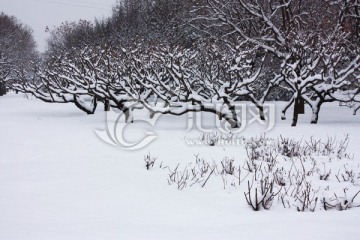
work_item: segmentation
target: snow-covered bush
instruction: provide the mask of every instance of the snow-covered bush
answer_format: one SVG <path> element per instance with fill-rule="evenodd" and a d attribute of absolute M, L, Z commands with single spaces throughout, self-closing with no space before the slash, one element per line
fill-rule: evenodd
<path fill-rule="evenodd" d="M 144 157 L 144 161 L 146 165 L 146 169 L 149 170 L 150 170 L 150 168 L 154 167 L 155 162 L 157 158 L 151 156 L 150 152 L 149 154 L 145 155 Z"/>
<path fill-rule="evenodd" d="M 255 181 L 256 184 L 257 182 L 257 186 L 254 186 L 254 179 L 250 184 L 250 181 L 248 181 L 248 188 L 247 192 L 244 192 L 245 198 L 247 202 L 252 208 L 254 211 L 258 211 L 262 208 L 268 211 L 271 207 L 274 199 L 279 193 L 281 189 L 281 188 L 278 190 L 274 189 L 274 180 L 269 180 L 269 177 L 264 177 L 259 180 L 260 181 Z"/>
<path fill-rule="evenodd" d="M 334 192 L 334 197 L 328 198 L 323 198 L 322 202 L 325 210 L 336 209 L 340 211 L 347 210 L 354 207 L 360 207 L 360 203 L 359 202 L 357 203 L 354 202 L 360 191 L 359 191 L 352 196 L 353 197 L 348 197 L 347 194 L 346 189 L 344 189 L 344 196 L 342 197 L 338 197 Z"/>

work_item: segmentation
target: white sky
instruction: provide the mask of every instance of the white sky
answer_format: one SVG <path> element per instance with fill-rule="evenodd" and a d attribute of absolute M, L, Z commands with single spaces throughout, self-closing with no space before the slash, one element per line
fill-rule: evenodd
<path fill-rule="evenodd" d="M 0 0 L 0 12 L 3 12 L 8 15 L 13 15 L 23 23 L 29 26 L 33 29 L 33 34 L 40 51 L 44 51 L 46 46 L 46 39 L 49 35 L 44 31 L 47 25 L 51 30 L 55 26 L 59 26 L 62 22 L 69 21 L 76 21 L 81 19 L 88 20 L 94 20 L 94 18 L 101 18 L 110 16 L 112 7 L 116 2 L 116 0 Z"/>

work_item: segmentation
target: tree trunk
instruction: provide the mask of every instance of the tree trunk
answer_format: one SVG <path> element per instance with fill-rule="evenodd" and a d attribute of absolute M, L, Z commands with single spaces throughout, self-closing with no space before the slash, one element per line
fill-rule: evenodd
<path fill-rule="evenodd" d="M 97 106 L 97 102 L 96 98 L 93 99 L 91 105 L 92 106 L 88 106 L 83 99 L 79 98 L 75 95 L 74 96 L 74 102 L 77 107 L 88 114 L 89 115 L 95 114 L 94 113 L 95 111 Z"/>
<path fill-rule="evenodd" d="M 286 120 L 286 112 L 288 109 L 293 103 L 295 98 L 293 97 L 288 103 L 282 111 L 282 115 L 281 118 L 282 120 Z"/>
<path fill-rule="evenodd" d="M 0 82 L 0 96 L 2 96 L 6 94 L 6 88 L 5 84 Z"/>
<path fill-rule="evenodd" d="M 359 104 L 355 106 L 353 113 L 353 115 L 356 115 L 357 112 L 360 108 L 360 104 Z"/>
<path fill-rule="evenodd" d="M 134 122 L 133 115 L 133 109 L 131 108 L 125 108 L 125 106 L 122 110 L 125 116 L 125 122 L 128 123 L 132 123 Z"/>
<path fill-rule="evenodd" d="M 299 98 L 298 99 L 298 103 L 297 101 L 298 107 L 298 113 L 301 114 L 305 114 L 305 102 L 303 98 L 301 97 Z"/>
<path fill-rule="evenodd" d="M 234 121 L 230 122 L 232 128 L 239 128 L 241 127 L 241 123 L 238 120 L 238 116 L 236 111 L 235 106 L 231 105 L 229 108 L 230 112 L 231 110 L 231 115 L 233 120 Z"/>
<path fill-rule="evenodd" d="M 260 118 L 263 122 L 265 119 L 264 109 L 263 106 L 258 106 Z"/>
<path fill-rule="evenodd" d="M 318 120 L 318 112 L 313 112 L 312 119 L 311 120 L 311 124 L 317 124 Z"/>
<path fill-rule="evenodd" d="M 235 106 L 231 103 L 230 102 L 227 98 L 224 98 L 224 105 L 227 106 L 228 110 L 227 113 L 223 114 L 221 112 L 221 108 L 219 112 L 220 120 L 222 120 L 222 118 L 226 118 L 224 119 L 230 124 L 231 128 L 239 128 L 241 127 L 241 123 L 239 122 L 238 117 Z M 216 111 L 218 111 L 217 109 Z"/>
<path fill-rule="evenodd" d="M 110 111 L 110 104 L 109 100 L 105 100 L 104 105 L 104 111 L 107 111 L 105 112 Z"/>
<path fill-rule="evenodd" d="M 237 118 L 235 119 L 227 119 L 227 121 L 231 126 L 231 128 L 240 128 L 241 126 L 241 122 L 239 122 Z"/>
<path fill-rule="evenodd" d="M 220 121 L 224 120 L 228 123 L 229 123 L 231 128 L 239 128 L 241 127 L 241 123 L 238 119 L 236 111 L 234 106 L 230 105 L 231 104 L 226 104 L 228 107 L 227 111 L 224 113 L 222 110 L 222 108 L 214 108 L 212 112 L 216 114 L 219 120 Z"/>
<path fill-rule="evenodd" d="M 298 117 L 299 113 L 299 109 L 298 98 L 299 97 L 295 98 L 294 107 L 293 117 L 292 124 L 291 126 L 294 127 L 297 125 Z"/>
<path fill-rule="evenodd" d="M 315 106 L 317 107 L 312 107 L 312 113 L 313 111 L 311 122 L 311 124 L 317 124 L 319 116 L 320 108 L 322 104 L 322 102 L 320 102 Z"/>

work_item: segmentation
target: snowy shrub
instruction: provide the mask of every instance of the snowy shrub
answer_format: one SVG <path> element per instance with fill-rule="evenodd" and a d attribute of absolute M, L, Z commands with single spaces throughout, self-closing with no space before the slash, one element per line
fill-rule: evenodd
<path fill-rule="evenodd" d="M 246 143 L 244 137 L 238 135 L 230 132 L 231 133 L 222 133 L 215 131 L 214 132 L 206 133 L 202 133 L 200 137 L 200 142 L 204 144 L 205 145 L 212 146 L 221 145 L 225 145 L 229 144 L 236 143 L 239 145 Z"/>
<path fill-rule="evenodd" d="M 149 170 L 150 170 L 150 168 L 154 167 L 155 162 L 157 158 L 151 156 L 150 153 L 144 156 L 144 161 L 146 165 L 146 169 Z"/>
<path fill-rule="evenodd" d="M 331 173 L 331 169 L 328 171 L 327 172 L 324 165 L 324 170 L 323 172 L 319 171 L 318 172 L 320 179 L 320 180 L 324 180 L 325 181 L 329 179 Z"/>
<path fill-rule="evenodd" d="M 339 159 L 346 158 L 350 158 L 350 155 L 346 152 L 349 141 L 349 135 L 346 135 L 344 139 L 339 141 L 336 140 L 336 138 L 328 137 L 324 142 L 320 139 L 314 139 L 312 136 L 309 141 L 305 141 L 306 147 L 304 145 L 305 152 L 318 155 L 325 156 L 331 156 L 336 154 L 336 157 Z"/>
<path fill-rule="evenodd" d="M 248 182 L 248 188 L 246 192 L 244 192 L 244 195 L 247 202 L 252 208 L 254 211 L 258 211 L 262 208 L 268 211 L 271 207 L 275 196 L 279 194 L 281 188 L 275 192 L 274 187 L 274 180 L 269 180 L 269 177 L 263 177 L 258 181 L 252 180 L 252 184 L 249 180 Z"/>
<path fill-rule="evenodd" d="M 274 173 L 273 172 L 273 177 L 276 184 L 280 186 L 285 186 L 286 184 L 286 180 L 287 176 L 286 175 L 285 169 L 283 167 L 280 169 L 276 169 Z"/>
<path fill-rule="evenodd" d="M 344 165 L 342 169 L 338 171 L 338 173 L 336 175 L 337 180 L 340 182 L 342 181 L 347 182 L 355 183 L 356 177 L 354 171 L 352 170 L 347 169 L 345 165 Z"/>
<path fill-rule="evenodd" d="M 330 198 L 323 198 L 322 202 L 325 210 L 336 209 L 340 211 L 347 210 L 354 207 L 360 207 L 360 203 L 356 204 L 354 203 L 355 199 L 358 195 L 360 192 L 359 190 L 354 196 L 350 197 L 347 196 L 346 189 L 344 189 L 344 196 L 342 197 L 338 197 L 334 192 L 334 197 Z"/>
<path fill-rule="evenodd" d="M 201 137 L 201 141 L 205 144 L 211 146 L 215 146 L 216 144 L 219 140 L 220 136 L 215 132 L 216 133 L 207 133 L 209 134 L 203 133 Z"/>
<path fill-rule="evenodd" d="M 195 185 L 200 185 L 198 186 L 204 187 L 212 175 L 218 174 L 217 166 L 215 164 L 211 164 L 203 159 L 199 158 L 199 156 L 195 155 L 196 158 L 194 163 L 190 163 L 183 168 L 182 169 L 179 163 L 172 171 L 170 167 L 165 167 L 169 172 L 167 181 L 169 185 L 176 185 L 179 190 L 182 190 L 187 187 L 191 187 Z"/>
<path fill-rule="evenodd" d="M 300 144 L 301 144 L 301 142 L 295 141 L 292 139 L 287 138 L 283 138 L 281 135 L 280 138 L 277 142 L 278 142 L 278 151 L 281 155 L 289 157 L 294 157 L 302 155 L 303 153 L 301 152 L 302 148 Z"/>
<path fill-rule="evenodd" d="M 168 181 L 169 184 L 175 184 L 179 190 L 181 190 L 188 186 L 188 180 L 190 179 L 190 175 L 188 170 L 186 166 L 185 169 L 177 169 L 179 168 L 179 164 L 173 171 L 170 171 Z"/>
<path fill-rule="evenodd" d="M 350 137 L 349 139 L 349 134 L 347 134 L 344 139 L 339 141 L 338 146 L 336 150 L 338 160 L 339 159 L 346 158 L 350 158 L 350 154 L 347 153 L 347 148 L 349 143 Z"/>
<path fill-rule="evenodd" d="M 235 170 L 234 161 L 234 159 L 225 158 L 221 161 L 222 169 L 221 173 L 223 174 L 226 174 L 233 175 Z"/>
<path fill-rule="evenodd" d="M 260 137 L 258 137 L 252 138 L 246 141 L 245 147 L 247 154 L 248 158 L 252 161 L 258 160 L 259 161 L 267 161 L 270 156 L 270 158 L 274 155 L 274 150 L 272 146 L 273 142 L 273 139 L 266 138 L 266 136 L 264 135 L 260 135 Z"/>
<path fill-rule="evenodd" d="M 314 190 L 311 182 L 304 181 L 302 185 L 301 186 L 300 191 L 297 191 L 295 195 L 295 207 L 296 205 L 298 211 L 305 212 L 303 211 L 309 210 L 313 213 L 315 211 L 318 200 L 317 194 L 320 190 Z"/>

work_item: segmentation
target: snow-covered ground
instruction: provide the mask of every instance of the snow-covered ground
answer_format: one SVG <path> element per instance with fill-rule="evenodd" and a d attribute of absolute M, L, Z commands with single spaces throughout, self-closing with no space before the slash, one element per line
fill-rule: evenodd
<path fill-rule="evenodd" d="M 181 191 L 167 182 L 168 172 L 159 166 L 175 166 L 179 163 L 185 165 L 195 160 L 195 154 L 209 161 L 220 162 L 225 156 L 241 163 L 247 156 L 242 146 L 189 146 L 186 141 L 201 134 L 195 131 L 186 132 L 188 117 L 162 117 L 156 124 L 155 130 L 159 137 L 147 147 L 134 151 L 124 150 L 110 146 L 96 136 L 95 130 L 106 128 L 106 113 L 99 109 L 95 115 L 87 116 L 70 104 L 49 104 L 12 93 L 0 98 L 0 240 L 31 239 L 37 240 L 148 239 L 333 239 L 359 239 L 360 233 L 359 223 L 360 208 L 355 208 L 345 211 L 327 211 L 319 209 L 314 212 L 298 212 L 296 208 L 284 209 L 281 204 L 274 203 L 271 209 L 254 212 L 244 199 L 244 188 L 230 187 L 224 189 L 221 177 L 211 179 L 204 188 L 197 186 L 185 188 Z M 275 127 L 267 133 L 267 137 L 277 138 L 281 136 L 296 139 L 308 139 L 312 136 L 318 139 L 325 139 L 332 137 L 341 140 L 347 134 L 351 135 L 348 152 L 354 154 L 351 166 L 358 166 L 360 162 L 360 116 L 353 116 L 350 109 L 339 107 L 335 104 L 328 104 L 323 107 L 318 125 L 310 125 L 309 108 L 306 115 L 301 115 L 297 128 L 290 127 L 290 120 L 281 121 L 277 115 Z M 136 123 L 126 129 L 126 137 L 135 139 L 140 137 L 144 130 L 150 130 L 148 125 Z M 263 126 L 252 124 L 241 133 L 245 138 L 257 137 L 264 130 Z M 157 158 L 154 167 L 147 171 L 145 167 L 144 156 L 149 154 Z M 329 178 L 329 184 L 336 184 L 335 173 Z M 360 190 L 359 186 L 354 185 L 352 192 Z M 278 113 L 282 104 L 277 105 Z"/>

